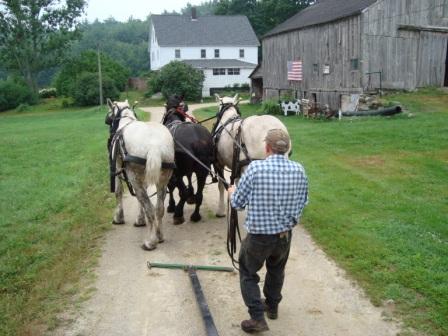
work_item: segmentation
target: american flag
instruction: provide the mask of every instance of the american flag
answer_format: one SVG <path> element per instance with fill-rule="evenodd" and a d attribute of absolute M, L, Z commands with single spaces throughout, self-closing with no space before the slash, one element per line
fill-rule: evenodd
<path fill-rule="evenodd" d="M 287 64 L 287 79 L 293 81 L 302 81 L 302 61 L 288 61 Z"/>

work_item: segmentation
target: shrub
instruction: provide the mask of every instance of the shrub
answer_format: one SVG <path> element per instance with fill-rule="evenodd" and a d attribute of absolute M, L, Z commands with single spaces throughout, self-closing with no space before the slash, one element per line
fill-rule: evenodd
<path fill-rule="evenodd" d="M 282 112 L 281 108 L 277 101 L 273 100 L 267 100 L 262 103 L 262 112 L 266 114 L 281 114 Z"/>
<path fill-rule="evenodd" d="M 46 88 L 39 90 L 39 97 L 42 98 L 52 98 L 57 96 L 57 92 L 56 88 Z"/>
<path fill-rule="evenodd" d="M 80 55 L 66 62 L 56 77 L 55 84 L 58 94 L 68 96 L 74 97 L 80 77 L 87 73 L 91 73 L 95 75 L 98 83 L 98 78 L 97 55 L 94 51 L 86 51 Z M 101 64 L 103 77 L 113 81 L 112 82 L 116 89 L 123 91 L 125 88 L 129 75 L 129 71 L 111 58 L 104 54 L 101 54 Z"/>
<path fill-rule="evenodd" d="M 79 75 L 77 80 L 74 86 L 73 93 L 74 103 L 77 105 L 82 106 L 99 105 L 99 91 L 98 74 L 89 72 L 84 72 Z M 119 100 L 119 91 L 116 87 L 113 80 L 108 77 L 109 76 L 104 76 L 102 80 L 103 88 L 103 98 L 109 98 L 113 100 Z"/>
<path fill-rule="evenodd" d="M 284 92 L 283 92 L 281 96 L 280 97 L 280 101 L 293 101 L 295 100 L 294 95 L 292 90 L 288 90 Z"/>
<path fill-rule="evenodd" d="M 36 104 L 37 98 L 28 87 L 26 84 L 18 80 L 9 79 L 4 81 L 0 81 L 0 111 L 3 111 L 15 108 L 21 104 Z"/>
<path fill-rule="evenodd" d="M 202 72 L 185 63 L 178 61 L 172 61 L 161 69 L 158 75 L 157 85 L 159 86 L 163 95 L 166 99 L 173 94 L 182 95 L 187 100 L 199 100 L 202 95 L 202 90 L 204 75 Z"/>
<path fill-rule="evenodd" d="M 63 99 L 61 104 L 63 108 L 67 108 L 73 105 L 74 104 L 73 100 L 68 98 L 65 98 Z"/>
<path fill-rule="evenodd" d="M 26 103 L 22 103 L 14 109 L 16 110 L 14 111 L 19 112 L 24 112 L 28 110 L 30 106 L 30 105 Z"/>
<path fill-rule="evenodd" d="M 161 91 L 160 72 L 156 71 L 154 71 L 150 73 L 148 81 L 148 90 L 145 94 L 145 97 L 150 97 L 156 93 Z"/>

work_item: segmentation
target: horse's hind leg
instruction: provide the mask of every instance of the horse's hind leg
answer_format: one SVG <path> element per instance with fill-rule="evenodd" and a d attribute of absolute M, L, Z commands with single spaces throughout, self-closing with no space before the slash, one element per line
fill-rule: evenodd
<path fill-rule="evenodd" d="M 139 202 L 139 213 L 134 224 L 135 227 L 141 227 L 146 225 L 146 217 L 145 212 L 143 208 Z"/>
<path fill-rule="evenodd" d="M 115 224 L 123 224 L 125 223 L 124 219 L 123 204 L 123 188 L 122 181 L 117 177 L 115 177 L 115 194 L 117 203 L 112 223 Z"/>
<path fill-rule="evenodd" d="M 194 189 L 192 183 L 192 174 L 188 175 L 187 174 L 188 184 L 187 192 L 188 194 L 187 203 L 190 204 L 195 204 L 196 200 L 195 198 Z"/>
<path fill-rule="evenodd" d="M 172 172 L 173 171 L 167 170 L 162 170 L 161 178 L 157 186 L 157 195 L 156 214 L 158 223 L 156 235 L 157 234 L 158 243 L 162 243 L 164 240 L 163 232 L 162 230 L 164 211 L 164 201 L 166 196 L 167 188 L 167 183 Z"/>
<path fill-rule="evenodd" d="M 145 250 L 152 250 L 156 248 L 158 241 L 156 233 L 157 231 L 157 221 L 155 221 L 155 209 L 150 200 L 147 190 L 146 186 L 141 182 L 144 178 L 140 176 L 133 171 L 128 169 L 127 173 L 130 181 L 134 189 L 136 196 L 145 215 L 147 224 L 148 232 L 148 236 L 144 243 L 141 247 Z"/>
<path fill-rule="evenodd" d="M 170 213 L 174 213 L 176 204 L 175 203 L 174 197 L 173 193 L 176 185 L 175 184 L 174 178 L 172 178 L 169 182 L 167 188 L 168 186 L 169 198 L 169 203 L 167 208 L 167 212 Z"/>
<path fill-rule="evenodd" d="M 188 197 L 187 187 L 185 185 L 182 178 L 180 177 L 176 179 L 178 180 L 176 185 L 179 191 L 180 200 L 175 208 L 175 210 L 173 218 L 173 224 L 178 225 L 178 224 L 182 224 L 185 220 L 184 221 L 183 213 L 184 205 Z"/>
<path fill-rule="evenodd" d="M 203 191 L 208 173 L 205 170 L 205 174 L 201 172 L 201 174 L 197 175 L 197 185 L 198 185 L 196 194 L 195 198 L 196 204 L 195 209 L 193 213 L 190 218 L 192 222 L 197 222 L 201 220 L 200 209 L 200 207 L 202 203 L 203 197 Z"/>

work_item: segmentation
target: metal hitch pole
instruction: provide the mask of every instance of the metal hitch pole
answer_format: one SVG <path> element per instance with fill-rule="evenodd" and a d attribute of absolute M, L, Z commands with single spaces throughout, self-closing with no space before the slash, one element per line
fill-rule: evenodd
<path fill-rule="evenodd" d="M 181 269 L 188 272 L 196 299 L 199 306 L 204 323 L 207 334 L 207 336 L 219 336 L 218 332 L 214 323 L 212 315 L 210 311 L 203 292 L 201 287 L 199 279 L 197 275 L 196 270 L 220 271 L 227 272 L 232 272 L 235 270 L 231 267 L 211 266 L 188 265 L 182 264 L 176 264 L 154 263 L 148 261 L 147 265 L 149 269 L 154 267 L 158 268 L 177 269 Z"/>

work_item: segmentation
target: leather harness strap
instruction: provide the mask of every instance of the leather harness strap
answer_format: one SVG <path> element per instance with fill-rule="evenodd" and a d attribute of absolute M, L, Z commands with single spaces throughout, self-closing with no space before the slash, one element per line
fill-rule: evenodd
<path fill-rule="evenodd" d="M 124 180 L 128 187 L 130 193 L 134 196 L 136 195 L 127 175 L 126 170 L 126 163 L 130 162 L 145 166 L 146 166 L 146 159 L 128 154 L 123 136 L 123 131 L 127 125 L 131 124 L 132 121 L 120 129 L 118 130 L 119 119 L 122 119 L 121 114 L 124 109 L 119 109 L 116 117 L 111 120 L 110 135 L 108 142 L 109 157 L 110 179 L 110 191 L 115 193 L 115 178 L 117 175 L 120 179 Z M 162 162 L 161 169 L 175 169 L 175 162 Z M 118 156 L 122 157 L 122 165 L 120 170 L 116 170 Z"/>

